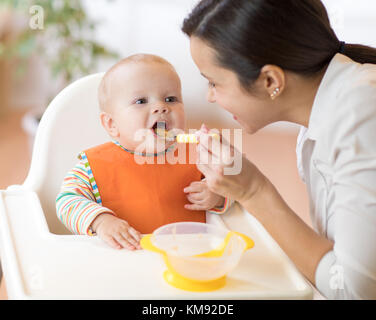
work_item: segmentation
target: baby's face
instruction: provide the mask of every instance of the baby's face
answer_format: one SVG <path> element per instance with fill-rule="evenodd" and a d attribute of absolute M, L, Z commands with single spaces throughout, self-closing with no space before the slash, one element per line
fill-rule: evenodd
<path fill-rule="evenodd" d="M 158 137 L 155 132 L 157 122 L 165 122 L 166 130 L 177 129 L 183 130 L 185 123 L 184 108 L 182 100 L 180 79 L 174 69 L 166 63 L 150 62 L 142 62 L 140 63 L 132 63 L 122 66 L 111 75 L 111 80 L 109 84 L 109 92 L 107 110 L 107 114 L 112 120 L 112 125 L 117 129 L 109 132 L 112 137 L 125 147 L 132 150 L 136 150 L 140 143 L 144 143 L 147 135 L 148 142 L 152 141 L 156 147 Z M 167 147 L 172 142 L 166 142 Z M 162 151 L 155 148 L 154 151 Z"/>

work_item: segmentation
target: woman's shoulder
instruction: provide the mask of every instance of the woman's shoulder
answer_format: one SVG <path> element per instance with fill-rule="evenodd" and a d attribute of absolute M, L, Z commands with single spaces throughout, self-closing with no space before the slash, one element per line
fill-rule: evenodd
<path fill-rule="evenodd" d="M 368 64 L 360 64 L 343 55 L 337 55 L 334 62 L 329 66 L 323 85 L 320 89 L 319 96 L 315 104 L 315 117 L 321 121 L 316 121 L 320 127 L 320 141 L 325 141 L 325 149 L 334 151 L 340 148 L 354 145 L 354 139 L 362 142 L 365 146 L 370 144 L 375 134 L 376 122 L 376 65 Z"/>
<path fill-rule="evenodd" d="M 328 111 L 334 116 L 330 117 L 333 122 L 342 121 L 341 116 L 348 118 L 351 115 L 356 118 L 364 113 L 371 114 L 376 117 L 376 64 L 360 64 L 343 55 L 337 54 L 327 69 L 327 73 L 324 77 L 320 95 L 320 102 L 325 105 Z"/>
<path fill-rule="evenodd" d="M 350 113 L 356 118 L 360 118 L 363 116 L 369 116 L 376 117 L 376 65 L 372 64 L 363 64 L 355 63 L 355 66 L 350 74 L 348 74 L 346 78 L 342 79 L 342 84 L 341 89 L 338 93 L 339 108 L 342 106 L 342 113 Z"/>
<path fill-rule="evenodd" d="M 361 96 L 360 94 L 356 94 L 358 90 L 368 91 L 371 96 L 376 93 L 376 64 L 361 64 L 354 61 L 347 57 L 344 57 L 343 62 L 343 69 L 339 72 L 338 83 L 339 87 L 340 85 L 342 95 L 345 96 L 350 92 L 357 96 Z"/>

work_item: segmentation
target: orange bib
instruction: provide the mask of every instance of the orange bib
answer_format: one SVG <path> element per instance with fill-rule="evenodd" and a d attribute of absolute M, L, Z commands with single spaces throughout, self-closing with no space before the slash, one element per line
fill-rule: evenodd
<path fill-rule="evenodd" d="M 151 233 L 157 228 L 165 224 L 184 221 L 206 222 L 205 211 L 193 211 L 185 209 L 184 205 L 189 203 L 183 190 L 194 181 L 200 181 L 203 176 L 194 163 L 189 165 L 187 157 L 187 164 L 171 164 L 167 162 L 163 164 L 158 164 L 156 155 L 154 159 L 154 164 L 137 164 L 133 155 L 111 141 L 84 151 L 99 191 L 103 206 L 115 212 L 116 216 L 127 221 L 132 227 L 142 233 Z M 170 151 L 177 155 L 178 149 Z"/>

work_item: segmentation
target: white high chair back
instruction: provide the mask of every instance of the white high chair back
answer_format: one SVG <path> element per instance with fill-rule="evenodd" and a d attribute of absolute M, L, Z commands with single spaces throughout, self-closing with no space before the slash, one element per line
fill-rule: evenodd
<path fill-rule="evenodd" d="M 99 119 L 99 108 L 97 98 L 97 90 L 104 73 L 98 73 L 81 78 L 64 89 L 55 97 L 48 107 L 41 120 L 36 136 L 34 145 L 30 171 L 22 187 L 35 191 L 38 195 L 51 233 L 59 234 L 71 234 L 56 217 L 55 200 L 65 175 L 78 161 L 77 155 L 86 148 L 111 140 L 101 125 Z"/>

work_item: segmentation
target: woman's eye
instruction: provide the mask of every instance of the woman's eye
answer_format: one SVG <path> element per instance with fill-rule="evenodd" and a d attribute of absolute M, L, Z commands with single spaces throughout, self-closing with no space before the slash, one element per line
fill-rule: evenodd
<path fill-rule="evenodd" d="M 167 97 L 165 100 L 165 102 L 176 102 L 177 101 L 177 97 L 171 96 L 172 97 Z"/>
<path fill-rule="evenodd" d="M 208 85 L 210 88 L 214 88 L 215 87 L 215 83 L 211 82 L 209 82 Z"/>
<path fill-rule="evenodd" d="M 136 102 L 134 103 L 138 104 L 142 104 L 147 103 L 147 99 L 144 98 L 136 100 Z"/>

